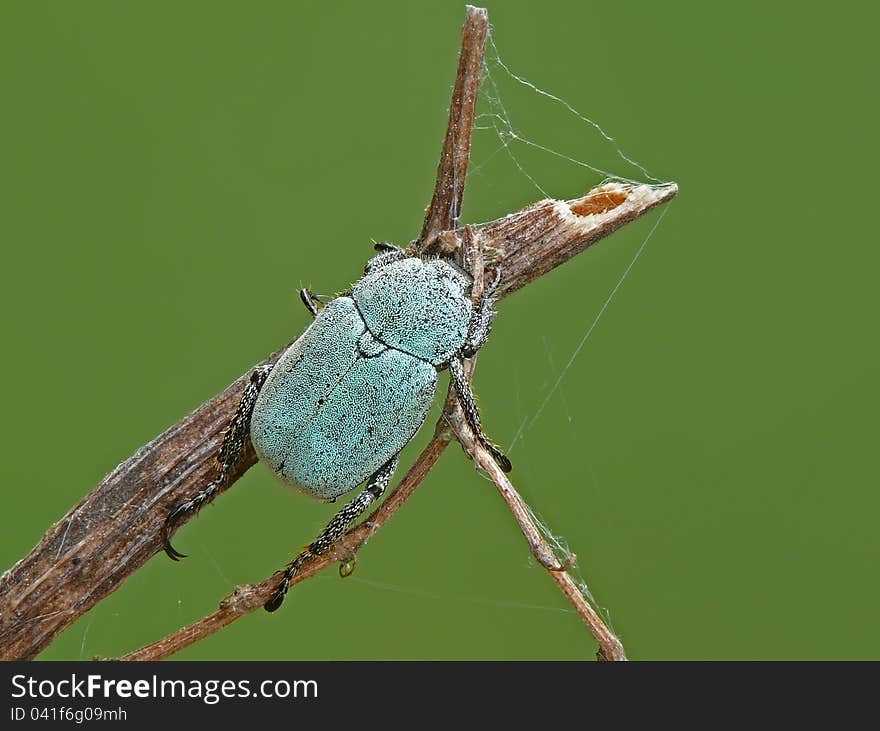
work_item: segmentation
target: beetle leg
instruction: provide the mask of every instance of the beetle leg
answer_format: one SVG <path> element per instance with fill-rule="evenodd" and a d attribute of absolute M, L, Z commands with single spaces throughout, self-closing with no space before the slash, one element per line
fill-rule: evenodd
<path fill-rule="evenodd" d="M 512 468 L 509 458 L 483 433 L 480 418 L 473 392 L 466 378 L 462 362 L 458 356 L 454 356 L 449 363 L 449 370 L 451 378 L 459 397 L 466 419 L 478 441 L 489 451 L 496 462 L 504 472 L 509 472 Z"/>
<path fill-rule="evenodd" d="M 264 608 L 270 612 L 277 610 L 282 603 L 294 576 L 307 559 L 326 553 L 332 546 L 361 515 L 376 501 L 381 498 L 390 482 L 398 464 L 398 457 L 397 454 L 372 476 L 366 488 L 360 493 L 339 512 L 334 517 L 314 542 L 294 559 L 285 569 L 275 594 L 265 603 Z"/>
<path fill-rule="evenodd" d="M 486 286 L 479 299 L 474 306 L 465 341 L 460 351 L 463 358 L 470 358 L 484 345 L 490 334 L 492 323 L 497 313 L 493 310 L 494 296 L 501 278 L 501 268 L 497 267 L 492 282 Z"/>
<path fill-rule="evenodd" d="M 203 489 L 173 509 L 166 518 L 163 529 L 163 540 L 165 553 L 175 561 L 187 556 L 173 548 L 170 542 L 171 537 L 180 521 L 189 514 L 196 513 L 215 498 L 225 487 L 229 473 L 239 460 L 248 438 L 251 417 L 259 392 L 272 369 L 272 365 L 263 365 L 254 370 L 244 392 L 235 415 L 226 430 L 222 444 L 216 457 L 217 471 L 216 477 Z"/>
<path fill-rule="evenodd" d="M 325 304 L 323 300 L 317 295 L 312 292 L 307 288 L 302 288 L 299 293 L 302 301 L 304 305 L 315 318 L 320 310 L 315 303 Z"/>

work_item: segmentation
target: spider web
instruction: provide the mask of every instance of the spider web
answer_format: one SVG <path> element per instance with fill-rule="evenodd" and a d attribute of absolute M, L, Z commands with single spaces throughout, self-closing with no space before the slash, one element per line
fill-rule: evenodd
<path fill-rule="evenodd" d="M 614 181 L 637 185 L 662 186 L 666 183 L 633 157 L 594 119 L 584 114 L 564 99 L 538 86 L 513 70 L 502 58 L 491 31 L 488 38 L 473 146 L 479 157 L 473 157 L 470 174 L 488 188 L 500 176 L 501 160 L 527 184 L 521 195 L 526 202 L 532 202 L 535 189 L 545 198 L 568 197 L 557 191 L 588 190 L 598 185 Z M 535 411 L 520 424 L 506 451 L 510 454 L 528 431 L 533 428 L 552 399 L 558 394 L 562 397 L 569 425 L 572 419 L 562 388 L 562 383 L 632 271 L 669 209 L 665 207 L 616 280 L 562 368 L 547 390 Z M 589 150 L 592 160 L 581 159 L 576 152 L 557 149 L 538 141 L 525 132 L 530 114 L 541 119 L 540 129 L 567 127 L 568 134 L 554 135 L 554 139 L 574 139 L 579 151 Z M 564 538 L 551 530 L 544 518 L 530 506 L 526 505 L 535 523 L 562 563 L 567 563 L 574 555 Z M 582 593 L 611 628 L 609 610 L 598 603 L 575 561 L 568 571 Z M 512 104 L 507 100 L 518 93 L 528 96 L 520 112 L 525 122 L 522 126 L 511 113 Z M 504 213 L 512 209 L 509 191 L 498 199 L 497 204 Z M 534 169 L 548 170 L 547 159 L 556 163 L 547 179 L 554 180 L 553 188 Z M 557 371 L 546 338 L 544 344 L 551 372 Z M 555 111 L 557 116 L 550 121 L 548 111 Z M 590 464 L 594 482 L 595 474 Z M 623 173 L 613 171 L 622 168 Z"/>
<path fill-rule="evenodd" d="M 631 157 L 600 124 L 577 109 L 564 99 L 540 87 L 513 71 L 501 56 L 493 35 L 489 33 L 477 116 L 475 121 L 473 149 L 490 150 L 479 159 L 473 159 L 470 168 L 470 177 L 497 175 L 498 158 L 507 159 L 518 173 L 530 183 L 532 188 L 545 197 L 554 197 L 550 188 L 531 172 L 526 158 L 553 158 L 577 173 L 577 180 L 583 185 L 585 170 L 592 186 L 614 181 L 632 184 L 663 185 L 667 182 L 652 174 L 645 165 Z M 589 150 L 593 158 L 602 158 L 600 163 L 578 157 L 576 153 L 557 149 L 538 141 L 524 131 L 529 122 L 538 126 L 529 116 L 539 116 L 541 129 L 566 127 L 558 136 L 577 140 L 577 147 Z M 505 99 L 516 94 L 519 89 L 532 97 L 518 112 L 526 121 L 522 124 L 514 121 Z M 567 175 L 559 167 L 552 172 L 556 187 L 566 191 L 565 181 L 572 178 L 571 172 Z M 622 164 L 628 175 L 611 170 Z M 531 103 L 537 96 L 542 103 Z"/>

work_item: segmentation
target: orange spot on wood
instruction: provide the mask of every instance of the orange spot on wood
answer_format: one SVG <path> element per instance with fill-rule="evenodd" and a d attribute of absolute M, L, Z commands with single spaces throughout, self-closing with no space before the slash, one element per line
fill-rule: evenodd
<path fill-rule="evenodd" d="M 598 189 L 579 201 L 570 205 L 571 211 L 577 215 L 584 216 L 604 213 L 617 207 L 627 200 L 627 192 L 619 190 L 606 190 Z"/>

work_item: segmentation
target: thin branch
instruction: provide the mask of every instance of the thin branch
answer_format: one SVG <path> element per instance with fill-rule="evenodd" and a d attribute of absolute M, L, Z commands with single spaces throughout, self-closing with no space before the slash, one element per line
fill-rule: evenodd
<path fill-rule="evenodd" d="M 592 633 L 599 646 L 598 660 L 623 661 L 627 660 L 622 643 L 605 624 L 568 573 L 575 560 L 573 555 L 567 556 L 564 562 L 560 560 L 535 521 L 532 513 L 507 476 L 484 446 L 477 441 L 464 415 L 460 401 L 455 398 L 451 386 L 440 422 L 446 424 L 455 435 L 475 464 L 487 474 L 496 486 L 519 526 L 529 546 L 531 553 L 546 570 Z M 483 254 L 485 243 L 471 227 L 466 226 L 462 237 L 461 254 L 463 259 L 470 262 L 474 273 L 474 302 L 483 288 L 482 270 L 484 266 Z M 471 380 L 476 359 L 471 359 L 466 365 L 466 377 Z"/>
<path fill-rule="evenodd" d="M 449 443 L 449 438 L 441 436 L 431 440 L 396 488 L 366 520 L 350 529 L 334 546 L 329 553 L 307 560 L 291 581 L 291 587 L 313 576 L 337 561 L 347 561 L 353 559 L 359 549 L 394 515 L 427 475 Z M 232 593 L 221 600 L 218 610 L 158 641 L 120 658 L 124 660 L 162 660 L 222 629 L 247 614 L 261 608 L 277 589 L 277 577 L 273 575 L 259 583 L 236 586 Z"/>
<path fill-rule="evenodd" d="M 605 624 L 583 594 L 569 574 L 568 569 L 574 562 L 575 556 L 569 556 L 564 562 L 559 559 L 535 522 L 531 512 L 504 472 L 499 467 L 487 450 L 475 440 L 472 433 L 463 418 L 457 416 L 450 420 L 456 435 L 474 461 L 491 479 L 514 516 L 536 560 L 543 566 L 592 633 L 599 646 L 597 656 L 600 660 L 623 661 L 627 659 L 622 643 Z"/>
<path fill-rule="evenodd" d="M 458 70 L 450 104 L 447 128 L 438 168 L 433 197 L 428 209 L 421 234 L 415 244 L 413 253 L 418 253 L 431 245 L 441 232 L 457 228 L 467 174 L 475 113 L 483 67 L 484 52 L 489 29 L 487 10 L 467 5 L 467 18 L 462 30 L 462 39 Z"/>
<path fill-rule="evenodd" d="M 213 477 L 214 457 L 248 378 L 248 373 L 125 460 L 45 534 L 32 551 L 0 577 L 0 660 L 30 659 L 48 646 L 61 632 L 119 586 L 161 548 L 162 525 L 168 512 Z M 508 294 L 559 265 L 618 228 L 676 195 L 677 186 L 636 186 L 615 184 L 596 189 L 581 198 L 567 201 L 546 200 L 474 230 L 485 242 L 486 270 L 504 264 L 498 296 Z M 444 423 L 402 482 L 365 523 L 352 529 L 328 558 L 308 564 L 296 579 L 300 582 L 348 551 L 353 554 L 401 506 L 431 468 L 452 437 Z M 265 599 L 266 582 L 242 587 L 224 601 L 216 626 L 224 626 Z M 441 230 L 436 236 L 423 238 L 425 253 L 456 254 L 463 231 Z M 446 186 L 452 197 L 437 193 L 424 230 L 434 231 L 428 224 L 443 199 L 459 202 L 444 209 L 457 214 L 462 187 Z M 438 178 L 438 188 L 448 179 L 442 161 L 451 161 L 460 166 L 456 185 L 462 186 L 467 159 L 451 154 L 445 145 Z M 256 461 L 250 444 L 243 459 L 229 478 L 227 489 Z M 485 35 L 467 33 L 467 23 L 462 41 L 485 43 Z M 461 135 L 447 133 L 448 144 L 463 150 Z M 453 108 L 471 98 L 468 94 L 453 95 Z M 471 74 L 472 62 L 460 64 L 459 73 Z M 467 119 L 450 111 L 450 120 L 463 119 L 458 129 L 463 130 Z M 283 348 L 262 362 L 274 364 Z M 469 21 L 486 15 L 469 9 Z"/>

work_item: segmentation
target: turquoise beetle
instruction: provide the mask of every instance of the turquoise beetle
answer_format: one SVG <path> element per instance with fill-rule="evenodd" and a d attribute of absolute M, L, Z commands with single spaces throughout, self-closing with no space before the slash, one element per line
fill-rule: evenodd
<path fill-rule="evenodd" d="M 266 609 L 271 612 L 280 607 L 294 574 L 308 557 L 322 554 L 385 492 L 397 466 L 399 454 L 423 424 L 434 398 L 438 371 L 447 368 L 467 419 L 476 436 L 506 472 L 511 468 L 508 458 L 483 433 L 473 394 L 464 373 L 463 359 L 473 356 L 487 340 L 494 316 L 493 297 L 500 278 L 500 269 L 475 305 L 469 296 L 471 277 L 445 259 L 409 257 L 399 248 L 382 243 L 351 291 L 333 299 L 319 310 L 316 297 L 305 289 L 299 294 L 315 319 L 274 365 L 255 369 L 217 455 L 217 477 L 202 490 L 172 510 L 165 521 L 164 542 L 166 554 L 176 560 L 185 556 L 171 546 L 170 536 L 184 515 L 197 511 L 221 492 L 249 437 L 259 458 L 269 465 L 282 482 L 319 499 L 331 501 L 365 483 L 365 489 L 346 505 L 308 548 L 288 564 Z"/>

